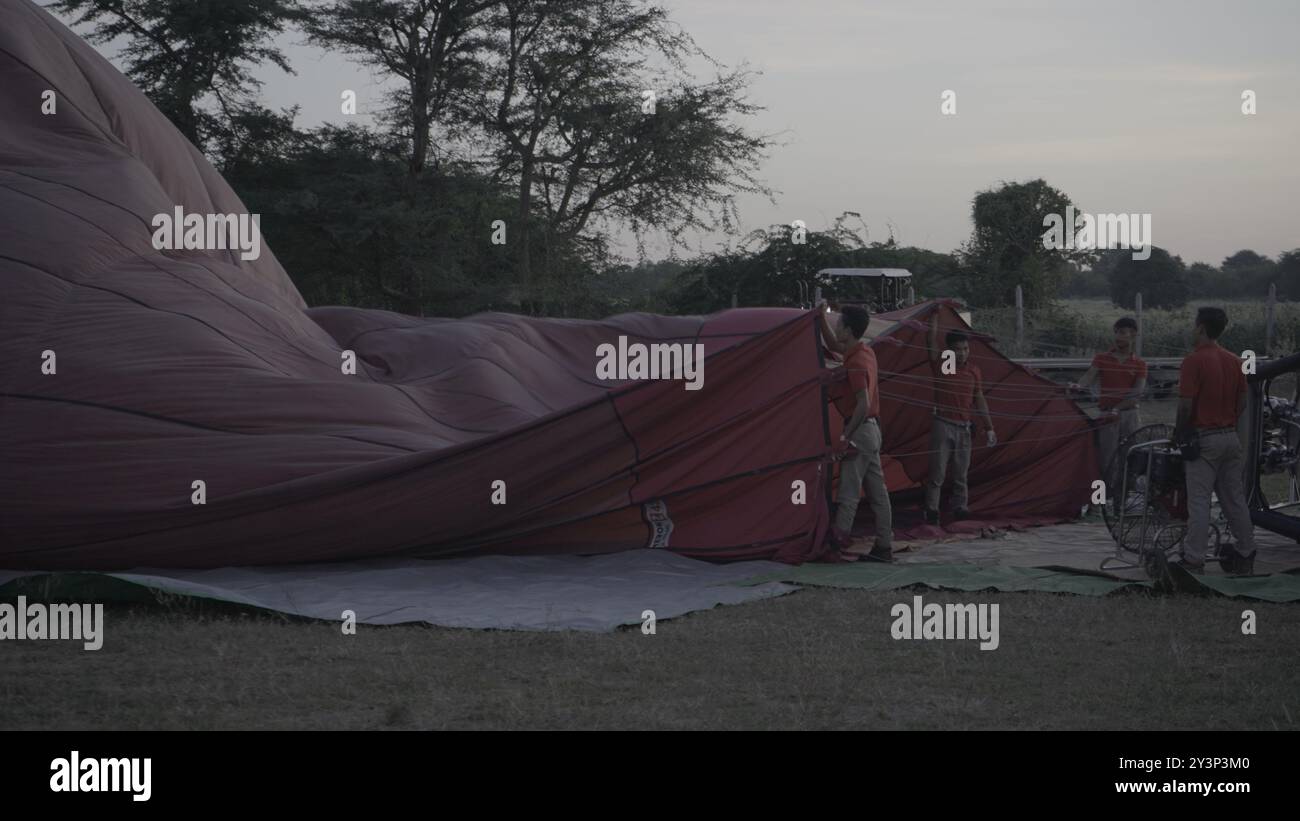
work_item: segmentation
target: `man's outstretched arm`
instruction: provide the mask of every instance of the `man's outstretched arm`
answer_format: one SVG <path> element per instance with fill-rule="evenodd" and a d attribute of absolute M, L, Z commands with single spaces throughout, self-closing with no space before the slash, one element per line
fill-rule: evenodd
<path fill-rule="evenodd" d="M 819 315 L 819 327 L 824 346 L 828 349 L 838 354 L 842 355 L 845 351 L 845 347 L 836 339 L 834 331 L 830 324 L 829 315 L 827 312 L 828 303 L 824 300 L 818 304 L 816 309 Z"/>
<path fill-rule="evenodd" d="M 988 446 L 993 447 L 996 443 L 996 436 L 991 419 L 991 415 L 982 388 L 976 387 L 974 396 L 976 407 L 981 417 L 985 427 Z"/>
<path fill-rule="evenodd" d="M 1096 365 L 1090 367 L 1081 378 L 1077 382 L 1072 384 L 1073 388 L 1081 389 L 1086 388 L 1091 385 L 1096 378 L 1098 373 Z"/>
<path fill-rule="evenodd" d="M 1191 422 L 1194 400 L 1188 397 L 1181 397 L 1178 404 L 1174 436 L 1175 441 L 1186 442 L 1192 433 Z"/>

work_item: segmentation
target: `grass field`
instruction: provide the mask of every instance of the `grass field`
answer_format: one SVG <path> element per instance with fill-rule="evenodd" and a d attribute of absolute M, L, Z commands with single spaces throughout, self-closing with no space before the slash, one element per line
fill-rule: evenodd
<path fill-rule="evenodd" d="M 662 728 L 991 729 L 1299 729 L 1300 608 L 1200 598 L 1128 594 L 1103 599 L 1042 594 L 953 594 L 923 591 L 924 600 L 999 603 L 1001 645 L 983 652 L 976 642 L 892 640 L 890 607 L 914 594 L 809 589 L 779 599 L 718 609 L 660 623 L 654 636 L 632 629 L 613 634 L 484 632 L 412 626 L 359 629 L 357 636 L 342 636 L 337 624 L 288 620 L 215 605 L 110 610 L 104 649 L 90 654 L 70 643 L 8 642 L 0 648 L 0 729 Z M 1248 607 L 1258 614 L 1258 636 L 1241 635 L 1242 611 Z"/>

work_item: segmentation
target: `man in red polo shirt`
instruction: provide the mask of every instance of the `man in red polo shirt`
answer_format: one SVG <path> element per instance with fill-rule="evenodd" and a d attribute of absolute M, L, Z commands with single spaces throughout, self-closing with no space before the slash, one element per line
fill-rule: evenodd
<path fill-rule="evenodd" d="M 983 420 L 988 447 L 996 445 L 996 437 L 982 389 L 982 376 L 979 368 L 969 361 L 970 353 L 969 336 L 959 331 L 948 331 L 945 336 L 946 350 L 952 352 L 952 356 L 944 357 L 945 351 L 938 348 L 939 314 L 937 308 L 931 318 L 927 342 L 935 395 L 935 406 L 929 443 L 929 466 L 923 515 L 928 524 L 938 524 L 942 488 L 949 460 L 953 462 L 953 502 L 955 519 L 969 518 L 967 479 L 971 457 L 973 413 L 976 409 Z"/>
<path fill-rule="evenodd" d="M 1106 471 L 1120 442 L 1140 427 L 1139 400 L 1145 390 L 1147 377 L 1147 364 L 1133 352 L 1138 325 L 1132 317 L 1122 317 L 1114 323 L 1114 345 L 1109 351 L 1095 355 L 1089 369 L 1077 383 L 1071 385 L 1071 389 L 1082 390 L 1098 380 L 1100 389 L 1099 406 L 1103 416 L 1111 419 L 1111 423 L 1101 428 L 1100 435 L 1102 470 Z"/>
<path fill-rule="evenodd" d="M 1244 457 L 1236 425 L 1246 406 L 1247 385 L 1240 358 L 1220 346 L 1217 341 L 1229 321 L 1222 308 L 1205 307 L 1198 310 L 1194 332 L 1195 350 L 1182 361 L 1179 385 L 1179 401 L 1175 438 L 1180 443 L 1191 444 L 1200 454 L 1192 459 L 1184 448 L 1184 458 L 1189 517 L 1187 533 L 1182 546 L 1182 565 L 1191 572 L 1202 573 L 1208 539 L 1212 492 L 1216 495 L 1237 543 L 1230 556 L 1228 571 L 1234 574 L 1253 574 L 1255 548 L 1253 526 L 1247 505 L 1243 482 Z"/>
<path fill-rule="evenodd" d="M 831 327 L 824 302 L 817 307 L 821 318 L 821 334 L 828 349 L 842 354 L 848 389 L 835 398 L 836 406 L 845 419 L 841 443 L 851 443 L 857 452 L 841 461 L 836 518 L 829 537 L 829 544 L 842 551 L 853 543 L 850 534 L 864 484 L 875 521 L 876 537 L 872 550 L 863 558 L 879 561 L 892 561 L 892 510 L 881 463 L 882 433 L 879 424 L 879 399 L 877 359 L 865 336 L 870 317 L 867 309 L 852 305 L 843 305 L 836 328 Z"/>

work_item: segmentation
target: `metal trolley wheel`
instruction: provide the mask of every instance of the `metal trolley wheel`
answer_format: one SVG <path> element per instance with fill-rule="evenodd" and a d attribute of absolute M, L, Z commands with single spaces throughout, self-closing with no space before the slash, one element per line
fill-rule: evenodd
<path fill-rule="evenodd" d="M 1173 443 L 1173 425 L 1154 424 L 1140 428 L 1120 442 L 1103 474 L 1107 489 L 1107 498 L 1103 513 L 1106 525 L 1117 546 L 1116 553 L 1102 562 L 1102 570 L 1141 566 L 1151 572 L 1155 553 L 1173 556 L 1179 554 L 1187 532 L 1187 505 L 1184 468 L 1181 452 Z M 1211 525 L 1211 559 L 1226 561 L 1220 546 L 1220 527 Z"/>
<path fill-rule="evenodd" d="M 1181 463 L 1179 459 L 1176 476 L 1170 475 L 1174 468 L 1162 444 L 1172 439 L 1173 427 L 1166 424 L 1152 424 L 1138 429 L 1120 442 L 1103 473 L 1107 491 L 1103 514 L 1107 528 L 1120 549 L 1128 553 L 1139 554 L 1144 541 L 1153 544 L 1156 534 L 1179 523 L 1185 533 L 1185 521 L 1176 523 L 1170 495 L 1182 482 Z M 1160 540 L 1166 543 L 1175 537 L 1173 529 Z M 1163 457 L 1155 460 L 1157 452 Z"/>

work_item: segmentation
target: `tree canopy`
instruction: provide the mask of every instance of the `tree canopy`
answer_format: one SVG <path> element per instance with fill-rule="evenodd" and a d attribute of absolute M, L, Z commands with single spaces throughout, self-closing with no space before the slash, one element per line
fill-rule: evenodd
<path fill-rule="evenodd" d="M 1051 301 L 1074 270 L 1073 263 L 1088 258 L 1087 251 L 1044 247 L 1045 220 L 1051 214 L 1063 219 L 1072 200 L 1040 178 L 1024 183 L 1004 183 L 997 188 L 977 192 L 972 203 L 973 234 L 965 250 L 966 262 L 970 269 L 969 298 L 977 305 L 1004 305 L 1013 303 L 1016 285 L 1022 288 L 1025 306 L 1040 307 Z"/>
<path fill-rule="evenodd" d="M 122 53 L 128 75 L 187 138 L 203 151 L 220 138 L 228 123 L 250 105 L 262 82 L 251 71 L 257 66 L 268 62 L 291 74 L 293 69 L 272 39 L 303 14 L 297 0 L 223 0 L 219 2 L 195 2 L 191 0 L 59 0 L 49 5 L 52 10 L 72 16 L 75 23 L 89 26 L 88 41 L 103 44 L 124 37 Z"/>

